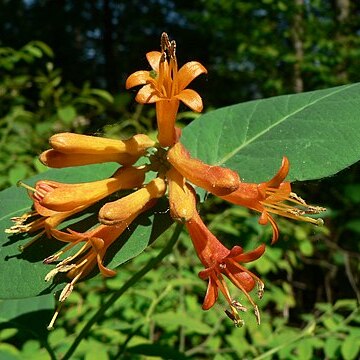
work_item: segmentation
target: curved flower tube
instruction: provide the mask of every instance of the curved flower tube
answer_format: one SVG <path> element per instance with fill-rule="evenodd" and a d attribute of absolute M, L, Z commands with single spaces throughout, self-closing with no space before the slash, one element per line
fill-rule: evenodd
<path fill-rule="evenodd" d="M 174 146 L 170 148 L 167 154 L 167 159 L 177 171 L 192 183 L 218 196 L 222 195 L 226 195 L 235 191 L 239 187 L 240 181 L 239 175 L 230 169 L 218 166 L 214 166 L 208 165 L 195 158 L 191 158 L 189 153 L 183 145 L 178 141 Z"/>

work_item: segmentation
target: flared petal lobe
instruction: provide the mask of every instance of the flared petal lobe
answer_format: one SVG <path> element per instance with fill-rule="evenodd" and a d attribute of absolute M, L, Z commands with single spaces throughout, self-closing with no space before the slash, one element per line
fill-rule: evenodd
<path fill-rule="evenodd" d="M 148 83 L 152 80 L 151 76 L 149 71 L 141 70 L 139 71 L 137 71 L 129 76 L 126 81 L 126 89 L 127 89 L 140 85 L 144 85 Z"/>
<path fill-rule="evenodd" d="M 180 100 L 187 106 L 192 110 L 196 112 L 201 112 L 203 109 L 203 105 L 202 100 L 200 96 L 196 91 L 189 89 L 185 89 L 175 96 L 178 100 Z"/>
<path fill-rule="evenodd" d="M 206 68 L 200 63 L 195 61 L 191 61 L 183 65 L 178 72 L 177 76 L 178 82 L 178 89 L 180 92 L 186 88 L 195 78 L 202 74 L 206 74 L 207 72 Z"/>
<path fill-rule="evenodd" d="M 225 200 L 237 205 L 244 206 L 262 213 L 258 221 L 262 225 L 271 224 L 273 231 L 272 243 L 277 241 L 279 234 L 279 230 L 277 225 L 270 213 L 272 213 L 292 219 L 309 222 L 318 225 L 322 225 L 323 221 L 320 219 L 316 219 L 306 216 L 308 214 L 317 214 L 325 210 L 325 208 L 309 205 L 301 198 L 291 191 L 291 184 L 288 182 L 284 182 L 289 170 L 289 163 L 288 158 L 284 157 L 280 168 L 276 175 L 270 180 L 261 184 L 249 183 L 241 183 L 236 191 L 228 195 L 220 196 Z"/>

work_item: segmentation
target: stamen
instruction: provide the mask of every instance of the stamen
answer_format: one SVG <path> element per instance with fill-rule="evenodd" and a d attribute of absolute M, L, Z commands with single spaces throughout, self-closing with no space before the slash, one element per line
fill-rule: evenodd
<path fill-rule="evenodd" d="M 257 323 L 260 324 L 260 314 L 257 306 L 249 294 L 239 282 L 233 275 L 233 274 L 228 271 L 226 271 L 226 275 L 233 283 L 233 284 L 241 290 L 247 298 L 253 307 L 254 309 L 254 313 L 256 317 Z"/>
<path fill-rule="evenodd" d="M 36 192 L 36 189 L 24 183 L 20 180 L 19 180 L 16 185 L 19 187 L 21 187 L 19 186 L 23 187 L 28 190 L 34 192 Z"/>
<path fill-rule="evenodd" d="M 45 281 L 47 282 L 53 279 L 58 273 L 63 272 L 67 272 L 77 267 L 76 266 L 75 264 L 74 264 L 59 266 L 61 264 L 58 264 L 58 266 L 50 271 L 45 277 Z"/>
<path fill-rule="evenodd" d="M 258 298 L 261 299 L 262 299 L 262 298 L 264 294 L 264 284 L 263 282 L 258 280 L 257 282 L 257 286 Z"/>
<path fill-rule="evenodd" d="M 237 327 L 241 327 L 245 324 L 244 320 L 241 319 L 235 307 L 231 305 L 230 304 L 231 313 L 230 311 L 226 309 L 225 312 L 226 315 L 233 321 L 235 326 Z"/>
<path fill-rule="evenodd" d="M 232 306 L 233 306 L 238 310 L 243 312 L 247 312 L 247 308 L 240 303 L 239 301 L 235 300 L 232 301 Z"/>
<path fill-rule="evenodd" d="M 61 293 L 59 297 L 59 301 L 62 302 L 63 302 L 69 297 L 73 290 L 74 287 L 73 282 L 68 283 L 64 288 Z"/>
<path fill-rule="evenodd" d="M 58 306 L 48 326 L 47 325 L 47 330 L 51 331 L 52 330 L 54 329 L 54 324 L 58 316 L 61 309 L 63 303 L 61 302 Z"/>
<path fill-rule="evenodd" d="M 39 233 L 35 236 L 34 237 L 34 238 L 25 244 L 23 245 L 19 245 L 18 249 L 19 249 L 20 252 L 22 252 L 28 247 L 34 243 L 40 238 L 42 237 L 42 236 L 45 232 L 45 230 L 43 230 L 43 231 Z"/>

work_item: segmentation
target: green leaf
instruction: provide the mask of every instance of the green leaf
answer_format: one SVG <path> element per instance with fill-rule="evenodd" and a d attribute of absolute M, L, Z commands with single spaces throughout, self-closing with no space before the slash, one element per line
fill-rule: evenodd
<path fill-rule="evenodd" d="M 331 337 L 327 339 L 325 343 L 324 350 L 326 357 L 330 359 L 335 359 L 339 348 L 340 348 L 341 344 L 341 342 L 339 339 L 332 337 Z"/>
<path fill-rule="evenodd" d="M 297 351 L 296 352 L 299 358 L 300 359 L 304 360 L 308 360 L 312 359 L 313 351 L 312 342 L 311 344 L 311 339 L 302 339 L 302 340 L 298 342 L 297 349 Z"/>
<path fill-rule="evenodd" d="M 57 113 L 60 118 L 65 124 L 69 125 L 73 121 L 77 114 L 76 109 L 72 106 L 69 105 L 69 106 L 62 107 L 57 110 Z"/>
<path fill-rule="evenodd" d="M 15 327 L 24 331 L 26 331 L 39 338 L 46 338 L 48 334 L 46 327 L 50 321 L 54 311 L 55 305 L 55 300 L 53 294 L 47 295 L 32 298 L 0 300 L 0 323 L 2 328 L 11 328 Z"/>
<path fill-rule="evenodd" d="M 197 119 L 183 130 L 182 142 L 189 150 L 192 156 L 197 157 L 210 164 L 227 166 L 237 171 L 245 181 L 260 182 L 270 178 L 278 171 L 283 156 L 288 156 L 291 166 L 288 180 L 308 180 L 321 178 L 332 175 L 358 161 L 360 157 L 360 144 L 359 140 L 360 124 L 360 83 L 298 94 L 282 96 L 252 101 L 219 109 L 205 114 Z"/>
<path fill-rule="evenodd" d="M 0 298 L 4 299 L 30 297 L 49 293 L 65 286 L 57 283 L 50 284 L 44 282 L 45 275 L 55 266 L 42 264 L 42 260 L 56 251 L 65 244 L 45 237 L 39 239 L 20 254 L 18 247 L 27 243 L 33 237 L 25 236 L 17 236 L 5 234 L 5 230 L 12 225 L 11 218 L 15 216 L 19 216 L 30 210 L 32 202 L 28 197 L 25 190 L 16 187 L 12 187 L 0 192 L 0 231 L 2 238 L 0 249 Z M 150 211 L 141 215 L 113 245 L 108 251 L 105 258 L 105 265 L 114 268 L 134 257 L 141 253 L 146 247 L 172 224 L 167 210 L 168 206 L 167 202 L 160 202 Z M 115 164 L 109 163 L 75 168 L 53 169 L 29 179 L 26 183 L 33 186 L 38 179 L 47 179 L 70 183 L 93 181 L 109 177 L 119 167 Z M 99 207 L 92 207 L 80 218 L 81 222 L 76 224 L 76 231 L 86 231 L 97 223 L 97 211 Z"/>
<path fill-rule="evenodd" d="M 4 344 L 0 344 L 0 359 L 5 360 L 21 360 L 21 354 L 19 350 L 14 346 L 9 344 L 3 343 Z"/>
<path fill-rule="evenodd" d="M 113 103 L 114 101 L 114 99 L 112 95 L 108 92 L 104 90 L 100 89 L 91 89 L 89 93 L 97 96 L 110 103 Z"/>
<path fill-rule="evenodd" d="M 159 313 L 154 315 L 152 319 L 159 325 L 167 329 L 180 327 L 181 326 L 185 327 L 188 333 L 209 334 L 214 330 L 202 321 L 195 318 L 191 316 L 186 313 L 180 311 L 174 312 L 176 311 L 169 311 L 167 312 Z"/>
<path fill-rule="evenodd" d="M 360 338 L 356 336 L 347 336 L 341 346 L 341 353 L 344 359 L 345 360 L 351 360 L 355 359 L 360 350 Z"/>

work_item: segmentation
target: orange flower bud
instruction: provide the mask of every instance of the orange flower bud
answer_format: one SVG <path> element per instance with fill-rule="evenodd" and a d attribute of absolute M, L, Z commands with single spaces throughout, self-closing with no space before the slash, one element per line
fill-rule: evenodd
<path fill-rule="evenodd" d="M 166 189 L 166 184 L 164 180 L 160 178 L 156 178 L 150 182 L 144 187 L 116 201 L 105 204 L 100 210 L 99 217 L 100 222 L 106 225 L 115 225 L 127 220 L 132 215 L 140 213 L 143 209 L 151 200 L 162 197 L 165 193 Z"/>
<path fill-rule="evenodd" d="M 105 138 L 72 133 L 60 133 L 52 136 L 49 141 L 53 149 L 63 153 L 72 154 L 102 154 L 106 153 L 109 154 L 122 153 L 138 156 L 143 154 L 146 149 L 155 145 L 154 141 L 144 134 L 138 134 L 126 140 L 121 140 Z"/>
<path fill-rule="evenodd" d="M 130 189 L 138 187 L 143 183 L 145 176 L 145 168 L 123 167 L 116 171 L 112 177 L 102 180 L 93 182 L 74 184 L 68 184 L 42 181 L 41 184 L 48 184 L 47 188 L 42 185 L 37 186 L 34 196 L 38 200 L 41 205 L 49 209 L 57 211 L 68 211 L 86 204 L 92 204 L 113 193 L 122 189 Z"/>
<path fill-rule="evenodd" d="M 189 220 L 193 217 L 194 211 L 196 211 L 194 200 L 193 201 L 194 195 L 194 191 L 190 185 L 186 184 L 185 179 L 175 168 L 172 168 L 167 172 L 166 177 L 168 181 L 169 191 L 168 190 L 169 195 L 170 213 L 173 219 L 179 221 L 185 222 Z"/>
<path fill-rule="evenodd" d="M 221 196 L 229 194 L 234 191 L 239 187 L 240 181 L 239 175 L 235 172 L 229 169 L 218 166 L 214 166 L 208 165 L 197 159 L 191 158 L 188 152 L 182 144 L 179 142 L 169 149 L 167 156 L 168 161 L 187 179 L 194 184 L 218 196 Z"/>
<path fill-rule="evenodd" d="M 132 165 L 138 160 L 138 156 L 134 156 L 132 155 L 119 153 L 89 154 L 76 154 L 64 153 L 51 149 L 43 152 L 39 157 L 40 161 L 45 165 L 49 167 L 56 168 L 62 168 L 67 167 L 87 165 L 100 163 L 111 162 L 116 162 L 123 165 Z"/>

